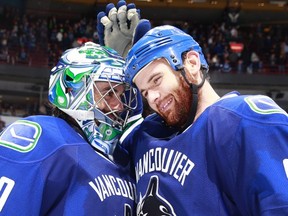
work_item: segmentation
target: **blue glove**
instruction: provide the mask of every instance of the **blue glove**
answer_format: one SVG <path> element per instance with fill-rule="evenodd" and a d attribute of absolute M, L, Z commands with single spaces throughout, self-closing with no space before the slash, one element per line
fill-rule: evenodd
<path fill-rule="evenodd" d="M 100 44 L 103 45 L 108 46 L 115 50 L 125 58 L 133 43 L 139 40 L 151 27 L 149 20 L 140 20 L 140 10 L 136 9 L 135 3 L 133 3 L 126 5 L 126 2 L 124 0 L 120 0 L 117 4 L 117 9 L 113 3 L 108 4 L 106 7 L 106 12 L 102 12 L 98 13 L 97 18 L 97 30 Z M 136 37 L 133 40 L 134 32 Z"/>
<path fill-rule="evenodd" d="M 146 19 L 141 19 L 136 27 L 135 31 L 134 32 L 132 44 L 133 45 L 144 35 L 152 28 L 151 25 L 150 21 Z"/>

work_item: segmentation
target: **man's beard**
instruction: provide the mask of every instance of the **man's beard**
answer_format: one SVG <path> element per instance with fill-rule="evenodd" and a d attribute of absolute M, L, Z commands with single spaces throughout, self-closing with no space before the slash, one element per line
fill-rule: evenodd
<path fill-rule="evenodd" d="M 171 111 L 170 111 L 166 113 L 159 113 L 162 117 L 166 123 L 167 125 L 172 126 L 179 127 L 183 127 L 187 121 L 188 121 L 192 104 L 193 95 L 190 88 L 183 78 L 184 77 L 180 77 L 179 80 L 179 86 L 180 87 L 175 90 L 173 95 L 175 100 L 174 101 L 174 106 Z"/>

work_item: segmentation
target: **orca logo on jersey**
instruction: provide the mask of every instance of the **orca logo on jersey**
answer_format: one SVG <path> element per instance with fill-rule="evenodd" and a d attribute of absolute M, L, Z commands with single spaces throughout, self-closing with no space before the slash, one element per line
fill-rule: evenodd
<path fill-rule="evenodd" d="M 258 95 L 256 96 L 249 96 L 244 99 L 251 109 L 252 110 L 257 113 L 262 114 L 273 114 L 277 113 L 286 115 L 287 117 L 287 113 L 282 109 L 270 98 L 266 96 Z"/>
<path fill-rule="evenodd" d="M 171 216 L 175 216 L 174 210 L 169 202 L 158 194 L 159 182 L 158 176 L 151 176 L 149 184 L 146 193 L 142 199 L 140 196 L 140 200 L 137 206 L 137 215 L 140 216 L 145 216 L 160 215 L 165 216 L 163 215 Z"/>
<path fill-rule="evenodd" d="M 12 149 L 19 152 L 26 153 L 32 150 L 33 150 L 37 143 L 42 132 L 42 128 L 41 127 L 38 123 L 25 120 L 18 120 L 12 124 L 1 134 L 0 139 L 0 146 L 4 146 L 4 147 Z"/>

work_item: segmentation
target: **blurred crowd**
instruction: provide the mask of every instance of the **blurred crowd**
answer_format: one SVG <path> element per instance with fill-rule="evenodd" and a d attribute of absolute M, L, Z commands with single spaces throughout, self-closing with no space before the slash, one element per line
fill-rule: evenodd
<path fill-rule="evenodd" d="M 202 25 L 198 23 L 181 22 L 171 23 L 181 28 L 191 35 L 198 41 L 203 48 L 203 51 L 211 67 L 211 71 L 250 73 L 262 72 L 271 73 L 283 73 L 287 72 L 288 40 L 288 23 L 284 24 L 263 24 L 259 23 L 246 26 L 239 25 L 238 20 L 239 13 L 234 14 L 227 13 L 226 19 L 223 18 L 221 22 Z M 18 9 L 9 7 L 3 7 L 0 14 L 0 58 L 2 62 L 14 64 L 26 64 L 34 66 L 53 67 L 56 62 L 63 51 L 69 48 L 78 46 L 87 41 L 91 41 L 98 42 L 98 37 L 96 29 L 96 21 L 95 17 L 85 17 L 72 19 L 58 18 L 56 16 L 46 17 L 37 17 L 30 14 L 21 13 Z"/>
<path fill-rule="evenodd" d="M 30 66 L 47 67 L 53 67 L 55 63 L 61 55 L 63 51 L 69 48 L 81 45 L 84 42 L 90 40 L 97 42 L 97 34 L 95 31 L 95 20 L 84 17 L 84 18 L 75 20 L 69 19 L 58 19 L 54 16 L 50 17 L 39 17 L 29 14 L 21 13 L 17 8 L 3 7 L 0 13 L 0 61 L 9 64 L 26 64 Z"/>
<path fill-rule="evenodd" d="M 200 44 L 210 66 L 210 72 L 233 73 L 245 73 L 249 74 L 256 73 L 288 73 L 288 23 L 266 24 L 257 23 L 243 26 L 238 23 L 239 11 L 235 12 L 228 11 L 220 22 L 208 24 L 204 24 L 187 22 L 169 22 L 169 24 L 175 25 L 194 37 Z M 98 42 L 98 35 L 96 29 L 96 13 L 94 17 L 70 18 L 60 18 L 56 16 L 42 17 L 29 14 L 12 7 L 0 7 L 0 63 L 9 64 L 25 64 L 29 66 L 52 68 L 57 62 L 63 51 L 69 48 L 79 46 L 87 41 Z M 28 110 L 25 114 L 39 113 L 39 104 L 36 109 Z M 3 110 L 12 105 L 0 105 L 0 116 Z M 151 21 L 154 26 L 167 23 L 163 21 L 161 23 Z"/>

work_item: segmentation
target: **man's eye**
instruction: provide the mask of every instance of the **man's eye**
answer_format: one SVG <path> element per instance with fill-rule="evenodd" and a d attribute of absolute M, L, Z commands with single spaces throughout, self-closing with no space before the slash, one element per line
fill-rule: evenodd
<path fill-rule="evenodd" d="M 155 85 L 156 85 L 160 84 L 161 80 L 161 76 L 157 76 L 159 77 L 156 77 L 153 81 Z"/>
<path fill-rule="evenodd" d="M 114 91 L 109 90 L 111 91 L 109 91 L 104 94 L 105 96 L 105 98 L 112 97 L 114 93 L 112 92 Z"/>

